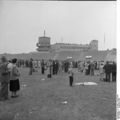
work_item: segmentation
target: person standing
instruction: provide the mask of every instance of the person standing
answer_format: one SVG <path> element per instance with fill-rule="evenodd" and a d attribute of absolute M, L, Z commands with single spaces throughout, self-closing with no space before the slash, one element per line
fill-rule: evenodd
<path fill-rule="evenodd" d="M 0 80 L 1 84 L 0 95 L 0 100 L 3 101 L 8 99 L 8 91 L 9 77 L 9 71 L 7 66 L 8 64 L 7 59 L 4 55 L 1 59 L 0 70 Z"/>
<path fill-rule="evenodd" d="M 117 67 L 116 69 L 116 64 L 117 63 L 113 62 L 111 70 L 112 74 L 112 81 L 114 81 L 115 83 L 116 79 L 116 73 L 117 69 L 116 71 Z"/>
<path fill-rule="evenodd" d="M 48 71 L 47 69 L 48 72 L 47 77 L 50 78 L 52 77 L 52 60 L 49 60 L 47 63 L 47 67 Z"/>
<path fill-rule="evenodd" d="M 94 65 L 93 60 L 90 64 L 90 75 L 93 76 L 94 76 L 94 67 L 95 69 Z"/>
<path fill-rule="evenodd" d="M 106 82 L 110 82 L 110 78 L 111 66 L 108 61 L 107 61 L 103 68 L 105 72 L 106 77 L 105 80 Z"/>
<path fill-rule="evenodd" d="M 55 76 L 57 73 L 57 63 L 55 59 L 55 64 L 54 68 L 55 72 Z"/>
<path fill-rule="evenodd" d="M 59 61 L 57 59 L 56 70 L 56 74 L 58 74 L 59 68 Z"/>
<path fill-rule="evenodd" d="M 71 64 L 70 67 L 68 71 L 69 75 L 69 84 L 72 88 L 73 84 L 73 66 Z"/>
<path fill-rule="evenodd" d="M 88 75 L 89 73 L 89 65 L 87 61 L 85 64 L 85 75 Z"/>
<path fill-rule="evenodd" d="M 20 74 L 18 69 L 16 65 L 17 60 L 15 57 L 12 61 L 13 66 L 12 67 L 10 74 L 10 86 L 11 96 L 12 98 L 17 97 L 18 97 L 17 92 L 17 91 L 21 89 L 20 88 L 19 78 Z"/>
<path fill-rule="evenodd" d="M 58 61 L 56 59 L 55 64 L 55 72 L 56 76 L 58 72 L 58 66 L 59 68 Z"/>
<path fill-rule="evenodd" d="M 104 68 L 104 62 L 101 62 L 100 65 L 99 70 L 100 76 L 100 80 L 103 81 L 104 81 L 104 73 L 105 75 L 104 71 L 103 66 Z"/>
<path fill-rule="evenodd" d="M 66 60 L 64 65 L 65 69 L 65 73 L 69 72 L 68 71 L 69 66 L 69 62 Z"/>
<path fill-rule="evenodd" d="M 42 58 L 41 65 L 41 71 L 43 75 L 44 73 L 45 67 L 44 60 Z"/>
<path fill-rule="evenodd" d="M 55 61 L 53 59 L 53 75 L 55 75 Z"/>
<path fill-rule="evenodd" d="M 33 59 L 31 58 L 29 62 L 29 66 L 30 70 L 29 71 L 29 75 L 32 75 L 33 69 Z"/>
<path fill-rule="evenodd" d="M 90 75 L 90 60 L 88 63 L 88 75 Z"/>

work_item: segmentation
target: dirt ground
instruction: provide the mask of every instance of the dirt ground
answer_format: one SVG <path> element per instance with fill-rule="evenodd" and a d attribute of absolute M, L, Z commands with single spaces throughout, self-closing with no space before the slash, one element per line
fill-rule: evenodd
<path fill-rule="evenodd" d="M 116 84 L 115 82 L 111 82 L 111 83 L 99 81 L 99 76 L 86 76 L 76 71 L 75 74 L 73 87 L 69 87 L 69 82 L 68 75 L 64 73 L 61 73 L 57 75 L 55 75 L 50 79 L 47 78 L 46 75 L 41 75 L 39 71 L 32 74 L 34 75 L 30 76 L 28 74 L 29 69 L 25 68 L 21 68 L 20 70 L 21 74 L 20 80 L 21 88 L 19 92 L 19 97 L 17 98 L 11 98 L 10 96 L 9 100 L 2 102 L 0 100 L 0 120 L 116 120 Z M 76 82 L 95 82 L 99 85 L 81 85 L 79 86 L 75 85 Z"/>

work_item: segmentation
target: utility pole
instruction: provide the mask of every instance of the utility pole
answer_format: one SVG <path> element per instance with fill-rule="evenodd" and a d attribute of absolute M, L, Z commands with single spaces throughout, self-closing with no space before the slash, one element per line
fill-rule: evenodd
<path fill-rule="evenodd" d="M 44 38 L 45 36 L 45 29 L 44 31 Z"/>
<path fill-rule="evenodd" d="M 63 43 L 63 37 L 61 37 L 61 43 Z"/>

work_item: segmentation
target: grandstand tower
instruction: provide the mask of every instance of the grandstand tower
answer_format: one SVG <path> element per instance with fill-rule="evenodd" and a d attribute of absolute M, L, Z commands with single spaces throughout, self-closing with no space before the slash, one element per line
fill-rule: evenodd
<path fill-rule="evenodd" d="M 40 51 L 38 52 L 43 51 L 49 51 L 51 47 L 50 42 L 50 37 L 46 37 L 45 34 L 45 30 L 44 32 L 44 36 L 38 38 L 38 43 L 36 44 L 37 48 L 37 51 Z"/>
<path fill-rule="evenodd" d="M 98 52 L 98 40 L 92 40 L 89 44 L 90 49 L 93 50 L 97 50 Z"/>

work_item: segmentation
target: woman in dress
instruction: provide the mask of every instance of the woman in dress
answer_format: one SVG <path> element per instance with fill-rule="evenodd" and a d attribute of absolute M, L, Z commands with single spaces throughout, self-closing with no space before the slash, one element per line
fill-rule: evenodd
<path fill-rule="evenodd" d="M 18 90 L 20 90 L 20 86 L 19 79 L 20 74 L 16 65 L 17 59 L 16 58 L 12 60 L 13 66 L 10 73 L 10 90 L 12 93 L 11 97 L 13 97 L 13 98 L 18 96 L 17 93 Z"/>

